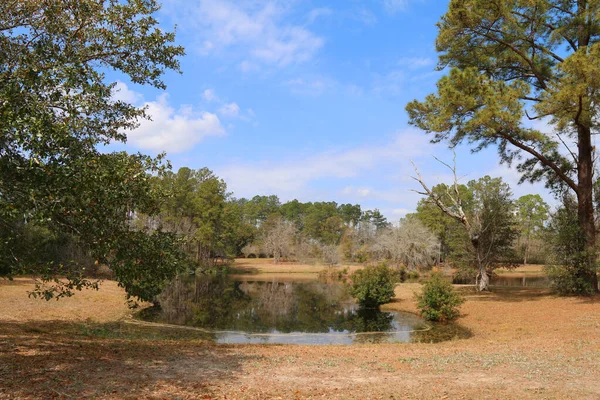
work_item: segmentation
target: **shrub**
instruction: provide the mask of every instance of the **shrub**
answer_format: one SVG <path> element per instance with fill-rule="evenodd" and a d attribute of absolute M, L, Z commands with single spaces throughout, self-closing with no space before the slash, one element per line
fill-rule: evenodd
<path fill-rule="evenodd" d="M 351 295 L 357 299 L 361 307 L 373 308 L 385 303 L 389 302 L 394 295 L 394 287 L 397 280 L 397 274 L 388 267 L 384 262 L 376 266 L 369 266 L 361 270 L 356 271 L 352 276 L 352 285 L 350 289 Z"/>
<path fill-rule="evenodd" d="M 398 280 L 401 282 L 405 282 L 407 280 L 408 274 L 409 274 L 404 266 L 401 266 L 397 271 Z"/>
<path fill-rule="evenodd" d="M 409 271 L 407 275 L 407 279 L 412 280 L 416 280 L 420 278 L 420 275 L 418 271 Z"/>
<path fill-rule="evenodd" d="M 595 293 L 595 289 L 588 278 L 590 273 L 586 273 L 584 268 L 585 264 L 581 263 L 578 265 L 572 266 L 554 265 L 546 266 L 544 270 L 551 282 L 551 286 L 558 294 L 563 296 L 568 295 L 592 295 Z"/>
<path fill-rule="evenodd" d="M 434 273 L 424 284 L 422 293 L 416 296 L 418 307 L 423 317 L 430 321 L 440 321 L 444 322 L 452 320 L 459 316 L 459 312 L 458 307 L 464 302 L 464 298 L 455 291 L 450 282 L 446 280 L 438 273 Z"/>

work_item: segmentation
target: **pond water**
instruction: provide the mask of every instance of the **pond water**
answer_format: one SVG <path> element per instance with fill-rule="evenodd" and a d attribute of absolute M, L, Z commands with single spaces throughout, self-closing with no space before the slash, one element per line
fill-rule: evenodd
<path fill-rule="evenodd" d="M 550 287 L 550 279 L 546 276 L 533 275 L 529 276 L 525 275 L 519 276 L 509 276 L 497 275 L 492 278 L 490 282 L 490 286 L 520 287 L 541 288 L 546 288 Z M 451 283 L 458 284 L 475 284 L 475 279 L 471 278 L 454 278 Z"/>
<path fill-rule="evenodd" d="M 348 293 L 346 286 L 338 282 L 294 282 L 287 279 L 283 281 L 234 280 L 221 276 L 207 276 L 201 275 L 175 280 L 160 297 L 161 308 L 152 317 L 153 321 L 201 328 L 214 340 L 219 343 L 335 344 L 415 342 L 446 340 L 464 334 L 452 326 L 434 327 L 413 314 L 359 308 Z"/>

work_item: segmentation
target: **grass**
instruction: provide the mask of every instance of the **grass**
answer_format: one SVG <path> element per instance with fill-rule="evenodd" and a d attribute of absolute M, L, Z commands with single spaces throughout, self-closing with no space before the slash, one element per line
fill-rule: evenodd
<path fill-rule="evenodd" d="M 464 286 L 460 289 L 467 298 L 458 324 L 471 333 L 470 337 L 434 343 L 333 346 L 239 345 L 216 345 L 197 331 L 127 324 L 131 312 L 126 306 L 124 292 L 112 281 L 103 282 L 100 292 L 84 291 L 74 297 L 48 303 L 28 298 L 26 293 L 32 286 L 31 280 L 17 279 L 13 282 L 0 282 L 0 398 L 99 398 L 103 399 L 136 398 L 288 399 L 305 398 L 352 399 L 377 398 L 418 399 L 423 398 L 600 399 L 600 298 L 572 298 L 558 297 L 543 289 L 501 288 L 491 293 L 479 294 Z M 397 286 L 395 300 L 385 308 L 415 313 L 413 292 L 421 290 L 417 282 Z"/>

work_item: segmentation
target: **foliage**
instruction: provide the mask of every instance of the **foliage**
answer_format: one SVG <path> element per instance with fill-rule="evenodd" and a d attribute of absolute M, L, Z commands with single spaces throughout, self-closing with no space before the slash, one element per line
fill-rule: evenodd
<path fill-rule="evenodd" d="M 281 204 L 279 198 L 274 195 L 268 196 L 254 196 L 251 200 L 241 199 L 237 201 L 243 210 L 244 222 L 248 223 L 256 227 L 258 227 L 264 223 L 269 217 L 280 213 L 281 209 Z"/>
<path fill-rule="evenodd" d="M 144 239 L 130 225 L 131 218 L 137 211 L 154 212 L 158 192 L 149 181 L 148 172 L 155 173 L 161 168 L 160 161 L 139 155 L 102 154 L 97 147 L 115 141 L 126 141 L 126 131 L 135 127 L 139 119 L 146 117 L 144 110 L 113 98 L 114 83 L 106 81 L 105 72 L 118 72 L 135 83 L 165 88 L 161 78 L 166 69 L 179 70 L 178 57 L 184 53 L 181 47 L 172 45 L 174 34 L 158 26 L 158 21 L 153 18 L 159 7 L 154 0 L 123 2 L 101 2 L 86 0 L 51 2 L 26 0 L 0 2 L 0 53 L 4 55 L 0 71 L 0 221 L 2 227 L 1 255 L 2 273 L 26 272 L 40 273 L 47 281 L 65 272 L 69 283 L 47 288 L 38 293 L 45 298 L 72 294 L 71 289 L 96 285 L 82 278 L 82 264 L 66 263 L 59 257 L 49 260 L 42 247 L 27 249 L 17 245 L 25 234 L 47 232 L 49 240 L 66 239 L 100 262 L 110 262 L 118 276 L 134 276 L 135 286 L 158 287 L 163 281 L 163 273 L 156 278 L 137 270 L 140 265 L 131 256 L 137 252 L 119 252 L 120 244 L 125 242 L 142 252 L 147 249 L 146 240 L 154 240 L 160 233 Z M 168 276 L 175 273 L 179 266 L 160 263 Z M 133 296 L 144 296 L 154 291 L 134 290 Z M 172 246 L 165 237 L 160 240 L 161 247 Z"/>
<path fill-rule="evenodd" d="M 438 273 L 434 273 L 423 285 L 422 293 L 416 296 L 417 304 L 422 316 L 426 319 L 432 321 L 439 321 L 444 322 L 453 320 L 459 316 L 459 312 L 458 307 L 464 302 L 464 298 L 455 291 L 450 282 L 445 279 Z"/>
<path fill-rule="evenodd" d="M 591 271 L 587 270 L 590 266 L 585 248 L 585 237 L 582 233 L 577 218 L 575 199 L 568 196 L 563 199 L 563 205 L 552 216 L 548 231 L 548 237 L 553 249 L 555 265 L 546 266 L 545 271 L 551 280 L 553 288 L 561 295 L 590 295 L 594 293 L 595 289 L 588 278 L 590 273 L 596 274 L 598 268 L 596 263 Z"/>
<path fill-rule="evenodd" d="M 469 248 L 469 241 L 468 236 L 465 231 L 460 222 L 444 213 L 430 198 L 424 198 L 419 201 L 415 214 L 409 214 L 408 217 L 416 216 L 424 225 L 437 235 L 440 245 L 440 257 L 442 261 L 456 261 L 464 256 L 465 249 Z M 432 187 L 432 192 L 438 196 L 444 204 L 452 205 L 452 201 L 449 197 L 450 186 L 442 183 Z M 472 202 L 472 192 L 468 189 L 466 185 L 458 185 L 459 195 L 464 205 L 467 210 Z"/>
<path fill-rule="evenodd" d="M 420 278 L 420 273 L 417 271 L 409 271 L 406 278 L 410 280 L 415 280 Z"/>
<path fill-rule="evenodd" d="M 368 248 L 377 231 L 381 231 L 388 226 L 386 218 L 377 210 L 362 211 L 360 205 L 344 204 L 339 205 L 335 202 L 324 202 L 304 203 L 294 200 L 281 204 L 276 196 L 256 196 L 250 200 L 240 199 L 233 202 L 239 207 L 242 223 L 254 225 L 257 229 L 256 242 L 252 245 L 260 247 L 264 245 L 264 241 L 270 225 L 279 218 L 292 224 L 295 228 L 295 236 L 286 247 L 286 253 L 295 255 L 296 259 L 307 262 L 315 262 L 319 261 L 327 263 L 338 260 L 340 252 L 349 260 L 363 262 L 368 260 Z M 332 247 L 341 248 L 333 251 Z"/>
<path fill-rule="evenodd" d="M 447 141 L 452 147 L 465 142 L 473 145 L 474 152 L 496 145 L 502 162 L 515 163 L 523 181 L 545 181 L 547 186 L 557 191 L 568 190 L 577 195 L 578 221 L 586 241 L 585 250 L 589 265 L 584 268 L 592 285 L 597 284 L 597 275 L 591 272 L 596 258 L 596 231 L 593 206 L 594 152 L 592 137 L 599 129 L 600 82 L 597 78 L 600 62 L 600 3 L 596 1 L 537 0 L 526 2 L 514 0 L 452 0 L 446 13 L 438 24 L 439 30 L 436 46 L 440 53 L 439 68 L 449 68 L 449 73 L 438 81 L 437 93 L 427 96 L 424 101 L 413 101 L 407 105 L 410 123 L 434 135 L 433 141 Z M 549 122 L 532 128 L 528 121 L 540 119 Z"/>
<path fill-rule="evenodd" d="M 195 170 L 183 167 L 176 174 L 168 170 L 157 178 L 157 182 L 168 195 L 162 203 L 159 214 L 143 221 L 145 225 L 156 225 L 164 230 L 175 234 L 184 239 L 184 248 L 187 253 L 195 262 L 196 266 L 203 267 L 210 267 L 214 265 L 216 258 L 231 259 L 238 255 L 243 247 L 254 238 L 256 228 L 242 220 L 242 211 L 238 203 L 231 201 L 225 182 L 217 177 L 213 172 L 206 168 Z"/>
<path fill-rule="evenodd" d="M 394 295 L 394 288 L 398 278 L 395 272 L 384 263 L 381 263 L 375 266 L 368 266 L 361 270 L 354 272 L 351 277 L 352 283 L 350 290 L 351 295 L 357 299 L 361 307 L 373 308 L 389 302 Z"/>
<path fill-rule="evenodd" d="M 467 212 L 471 219 L 473 228 L 476 233 L 478 242 L 478 249 L 470 255 L 472 266 L 478 261 L 483 263 L 490 274 L 495 269 L 501 267 L 510 267 L 514 258 L 514 242 L 518 233 L 514 213 L 514 203 L 509 185 L 500 178 L 493 178 L 486 176 L 477 180 L 470 181 L 467 186 L 473 197 L 472 203 Z"/>
<path fill-rule="evenodd" d="M 365 211 L 361 219 L 364 222 L 374 225 L 378 231 L 382 229 L 386 228 L 390 225 L 385 218 L 378 209 L 373 210 L 369 210 Z"/>
<path fill-rule="evenodd" d="M 466 247 L 454 261 L 464 275 L 466 271 L 476 277 L 478 290 L 488 290 L 490 276 L 497 267 L 514 267 L 514 250 L 513 246 L 517 233 L 515 227 L 514 204 L 511 198 L 510 187 L 499 178 L 493 178 L 486 176 L 477 180 L 471 180 L 464 189 L 459 185 L 455 167 L 451 168 L 454 174 L 454 183 L 452 187 L 445 187 L 445 191 L 441 193 L 432 191 L 423 181 L 420 175 L 418 179 L 424 190 L 423 194 L 428 196 L 428 200 L 433 203 L 446 215 L 459 222 L 468 238 L 464 243 Z"/>
<path fill-rule="evenodd" d="M 526 264 L 531 251 L 532 244 L 535 239 L 540 239 L 544 231 L 545 223 L 547 220 L 550 207 L 542 198 L 539 194 L 530 194 L 521 197 L 515 202 L 517 213 L 518 226 L 521 244 L 521 250 L 523 254 L 523 263 Z"/>

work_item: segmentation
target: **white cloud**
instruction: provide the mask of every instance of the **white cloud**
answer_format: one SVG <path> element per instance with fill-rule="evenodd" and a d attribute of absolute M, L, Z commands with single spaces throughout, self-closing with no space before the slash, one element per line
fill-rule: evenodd
<path fill-rule="evenodd" d="M 417 69 L 434 65 L 435 63 L 435 59 L 428 57 L 403 57 L 398 60 L 398 66 L 407 67 L 411 69 Z"/>
<path fill-rule="evenodd" d="M 333 10 L 329 8 L 325 7 L 320 7 L 322 8 L 316 8 L 310 11 L 307 18 L 308 19 L 308 23 L 313 23 L 317 18 L 322 17 L 329 16 L 333 14 Z"/>
<path fill-rule="evenodd" d="M 364 146 L 348 149 L 344 151 L 328 151 L 312 156 L 276 162 L 230 164 L 221 168 L 216 168 L 218 175 L 223 177 L 234 192 L 236 196 L 252 196 L 258 193 L 265 194 L 275 193 L 285 198 L 303 197 L 310 183 L 323 179 L 341 179 L 354 178 L 366 173 L 371 173 L 382 165 L 387 165 L 388 168 L 406 170 L 410 167 L 410 157 L 418 157 L 430 153 L 431 148 L 425 135 L 413 129 L 409 129 L 397 134 L 392 142 L 381 146 Z M 377 196 L 367 186 L 348 189 L 347 195 L 355 195 L 363 198 Z M 385 199 L 392 199 L 393 195 L 388 195 Z"/>
<path fill-rule="evenodd" d="M 132 104 L 135 104 L 139 102 L 143 99 L 143 96 L 139 93 L 129 89 L 127 85 L 123 82 L 117 81 L 112 91 L 112 98 L 116 101 L 121 101 Z"/>
<path fill-rule="evenodd" d="M 376 74 L 372 91 L 377 94 L 382 94 L 384 93 L 392 95 L 396 95 L 404 93 L 406 91 L 407 87 L 406 83 L 408 74 L 403 70 L 393 70 L 384 75 L 377 75 Z"/>
<path fill-rule="evenodd" d="M 203 0 L 196 2 L 180 0 L 167 0 L 165 7 L 178 21 L 182 29 L 196 37 L 200 53 L 206 55 L 223 52 L 229 49 L 245 58 L 250 57 L 254 61 L 281 67 L 310 60 L 323 45 L 324 40 L 303 26 L 282 22 L 287 10 L 285 6 L 278 2 L 261 0 L 253 1 Z M 246 59 L 238 66 L 245 71 L 250 63 Z M 325 8 L 316 13 L 323 15 Z"/>
<path fill-rule="evenodd" d="M 243 72 L 251 72 L 256 71 L 260 68 L 259 67 L 257 64 L 244 60 L 238 66 L 239 69 Z"/>
<path fill-rule="evenodd" d="M 219 112 L 222 116 L 227 117 L 237 117 L 239 116 L 240 108 L 235 102 L 231 102 L 233 103 L 223 105 L 219 110 Z"/>
<path fill-rule="evenodd" d="M 410 210 L 405 208 L 397 208 L 391 210 L 392 214 L 401 218 L 405 216 L 409 213 L 413 211 Z"/>
<path fill-rule="evenodd" d="M 320 95 L 329 89 L 334 88 L 337 84 L 337 82 L 331 79 L 327 78 L 319 77 L 321 78 L 309 79 L 297 78 L 289 80 L 283 83 L 283 85 L 290 87 L 291 92 L 296 94 L 311 95 Z"/>
<path fill-rule="evenodd" d="M 218 101 L 219 99 L 217 95 L 215 94 L 214 90 L 210 89 L 205 89 L 202 96 L 205 101 L 210 102 Z"/>
<path fill-rule="evenodd" d="M 413 0 L 383 0 L 383 4 L 386 11 L 391 14 L 394 14 L 398 12 L 406 10 L 408 6 Z"/>
<path fill-rule="evenodd" d="M 375 14 L 367 9 L 363 8 L 353 11 L 351 15 L 353 17 L 352 18 L 357 20 L 368 26 L 371 26 L 377 23 L 377 18 Z"/>
<path fill-rule="evenodd" d="M 155 101 L 146 102 L 141 106 L 146 107 L 146 113 L 152 120 L 141 120 L 139 127 L 127 133 L 128 143 L 142 149 L 160 152 L 176 153 L 188 150 L 208 136 L 222 136 L 226 134 L 217 115 L 211 113 L 198 111 L 190 106 L 182 106 L 176 110 L 168 103 L 168 96 L 166 93 L 159 96 Z"/>
<path fill-rule="evenodd" d="M 342 190 L 342 194 L 343 194 L 347 196 L 356 196 L 364 198 L 370 197 L 368 196 L 372 194 L 372 189 L 367 187 L 361 187 L 347 186 Z"/>

